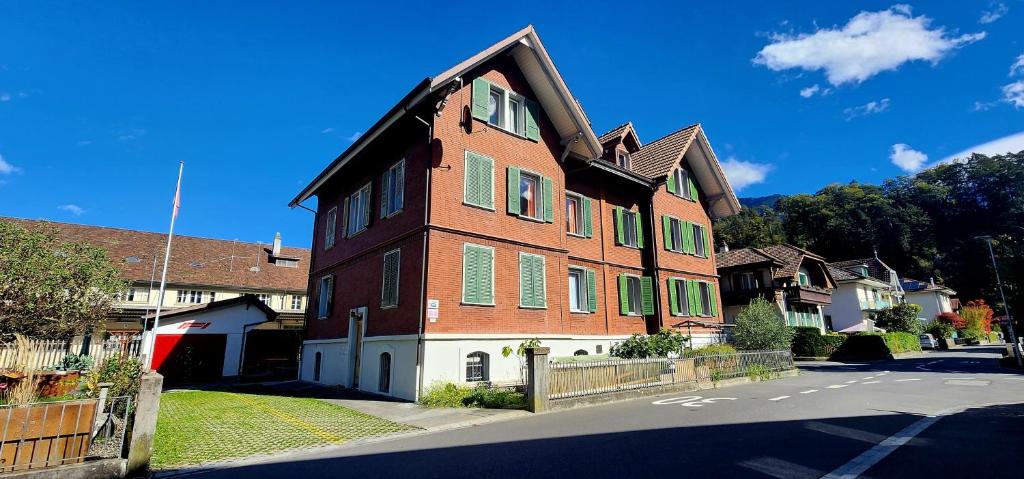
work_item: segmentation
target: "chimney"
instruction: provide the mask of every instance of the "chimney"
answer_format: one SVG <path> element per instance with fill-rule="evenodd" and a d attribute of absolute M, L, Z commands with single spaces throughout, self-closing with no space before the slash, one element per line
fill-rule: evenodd
<path fill-rule="evenodd" d="M 275 256 L 279 256 L 281 252 L 281 236 L 280 232 L 277 232 L 274 237 L 272 249 L 272 254 Z"/>
<path fill-rule="evenodd" d="M 729 247 L 727 243 L 724 241 L 723 241 L 719 250 L 720 253 L 729 251 Z"/>

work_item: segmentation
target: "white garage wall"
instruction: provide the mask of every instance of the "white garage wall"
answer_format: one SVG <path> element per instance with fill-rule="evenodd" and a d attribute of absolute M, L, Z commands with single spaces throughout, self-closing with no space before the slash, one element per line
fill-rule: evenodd
<path fill-rule="evenodd" d="M 242 333 L 244 328 L 249 324 L 248 330 L 252 330 L 256 325 L 267 321 L 266 314 L 257 307 L 246 304 L 240 304 L 229 307 L 206 310 L 198 310 L 193 313 L 185 313 L 161 319 L 157 332 L 157 336 L 180 335 L 198 335 L 221 334 L 226 335 L 226 348 L 222 376 L 237 376 L 239 372 L 243 338 Z M 186 327 L 190 324 L 206 323 L 206 327 Z"/>

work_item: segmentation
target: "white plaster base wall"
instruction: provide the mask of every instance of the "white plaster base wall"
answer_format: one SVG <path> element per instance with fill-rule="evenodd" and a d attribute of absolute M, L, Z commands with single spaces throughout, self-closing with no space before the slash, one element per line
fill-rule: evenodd
<path fill-rule="evenodd" d="M 415 400 L 417 383 L 416 376 L 416 366 L 417 344 L 416 335 L 404 336 L 369 337 L 364 339 L 360 364 L 359 390 L 396 397 L 409 400 Z M 381 356 L 385 353 L 390 354 L 391 358 L 390 371 L 390 387 L 388 391 L 380 391 Z"/>
<path fill-rule="evenodd" d="M 347 339 L 338 339 L 334 340 L 327 340 L 305 341 L 302 346 L 300 369 L 300 380 L 314 382 L 315 375 L 314 370 L 316 353 L 321 353 L 321 374 L 318 382 L 327 385 L 347 385 L 348 379 Z"/>

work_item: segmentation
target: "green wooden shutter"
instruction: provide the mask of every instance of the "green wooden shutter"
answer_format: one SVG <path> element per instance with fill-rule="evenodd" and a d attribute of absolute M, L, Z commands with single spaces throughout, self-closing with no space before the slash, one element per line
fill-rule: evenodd
<path fill-rule="evenodd" d="M 494 270 L 494 253 L 492 249 L 485 248 L 481 248 L 480 253 L 480 282 L 480 294 L 481 302 L 487 304 L 494 304 L 493 280 Z"/>
<path fill-rule="evenodd" d="M 654 301 L 653 296 L 654 294 L 653 281 L 651 277 L 644 276 L 640 278 L 642 306 L 642 313 L 645 315 L 654 315 Z"/>
<path fill-rule="evenodd" d="M 699 290 L 698 289 L 697 281 L 693 280 L 687 280 L 687 289 L 689 300 L 690 316 L 698 316 L 700 312 Z"/>
<path fill-rule="evenodd" d="M 389 191 L 389 170 L 386 170 L 381 177 L 381 184 L 380 207 L 380 218 L 385 218 L 387 215 L 387 211 Z"/>
<path fill-rule="evenodd" d="M 532 260 L 531 270 L 531 275 L 533 282 L 533 299 L 534 301 L 533 306 L 538 307 L 546 307 L 546 290 L 545 263 L 544 258 L 540 256 L 531 256 Z"/>
<path fill-rule="evenodd" d="M 634 218 L 635 216 L 636 235 L 638 248 L 643 248 L 644 244 L 643 227 L 640 212 L 636 212 Z"/>
<path fill-rule="evenodd" d="M 553 190 L 552 179 L 547 177 L 542 177 L 542 181 L 543 189 L 542 187 L 543 205 L 543 217 L 545 222 L 552 223 L 553 221 Z"/>
<path fill-rule="evenodd" d="M 479 278 L 479 257 L 477 253 L 477 249 L 471 246 L 466 246 L 464 249 L 463 268 L 464 266 L 463 277 L 463 302 L 468 303 L 480 303 Z"/>
<path fill-rule="evenodd" d="M 687 179 L 690 190 L 690 199 L 696 201 L 698 197 L 696 186 L 691 176 L 687 174 Z"/>
<path fill-rule="evenodd" d="M 534 306 L 535 301 L 534 294 L 535 291 L 533 281 L 532 256 L 526 255 L 520 255 L 519 262 L 520 306 L 530 307 Z"/>
<path fill-rule="evenodd" d="M 623 208 L 616 206 L 614 209 L 614 216 L 616 240 L 616 244 L 620 245 L 624 244 L 623 212 Z"/>
<path fill-rule="evenodd" d="M 673 315 L 677 315 L 680 313 L 680 309 L 677 303 L 677 293 L 675 285 L 677 279 L 671 278 L 667 279 L 668 294 L 670 305 L 670 313 Z"/>
<path fill-rule="evenodd" d="M 507 169 L 507 188 L 508 214 L 521 215 L 520 196 L 520 170 L 518 167 L 510 166 Z"/>
<path fill-rule="evenodd" d="M 493 159 L 479 155 L 477 167 L 478 171 L 479 206 L 494 209 L 493 186 Z"/>
<path fill-rule="evenodd" d="M 717 316 L 717 298 L 715 292 L 715 286 L 712 282 L 708 282 L 709 297 L 710 309 L 710 314 L 713 316 Z"/>
<path fill-rule="evenodd" d="M 468 204 L 480 206 L 481 193 L 480 190 L 481 183 L 480 178 L 480 169 L 481 157 L 474 153 L 466 152 L 465 169 L 464 202 Z"/>
<path fill-rule="evenodd" d="M 628 280 L 626 274 L 620 274 L 618 277 L 618 289 L 620 308 L 620 313 L 624 315 L 629 313 L 628 296 Z"/>
<path fill-rule="evenodd" d="M 597 311 L 597 288 L 595 271 L 588 268 L 586 271 L 588 310 L 593 313 Z"/>
<path fill-rule="evenodd" d="M 472 116 L 476 119 L 487 121 L 489 116 L 488 111 L 490 88 L 490 83 L 480 77 L 473 80 L 472 89 Z"/>
<path fill-rule="evenodd" d="M 701 233 L 701 240 L 703 244 L 704 257 L 710 257 L 709 245 L 708 238 L 707 230 L 705 226 L 701 225 L 700 229 Z"/>
<path fill-rule="evenodd" d="M 525 127 L 525 134 L 528 139 L 536 141 L 539 141 L 539 126 L 540 112 L 539 105 L 534 101 L 527 99 L 525 101 L 526 108 Z"/>
<path fill-rule="evenodd" d="M 361 195 L 361 201 L 363 209 L 363 227 L 365 228 L 369 227 L 372 208 L 371 204 L 372 194 L 372 183 Z"/>
<path fill-rule="evenodd" d="M 674 194 L 678 194 L 678 189 L 679 185 L 677 185 L 675 171 L 671 171 L 668 178 L 667 188 L 669 192 Z"/>
<path fill-rule="evenodd" d="M 666 215 L 662 215 L 662 222 L 663 236 L 664 246 L 666 250 L 672 250 L 672 239 L 671 228 L 672 218 Z"/>
<path fill-rule="evenodd" d="M 681 225 L 683 236 L 684 248 L 684 252 L 688 254 L 695 254 L 695 240 L 693 232 L 692 223 L 688 222 L 683 222 Z"/>
<path fill-rule="evenodd" d="M 582 198 L 583 203 L 582 207 L 583 215 L 583 228 L 585 237 L 590 238 L 593 236 L 592 211 L 591 199 L 587 196 Z"/>

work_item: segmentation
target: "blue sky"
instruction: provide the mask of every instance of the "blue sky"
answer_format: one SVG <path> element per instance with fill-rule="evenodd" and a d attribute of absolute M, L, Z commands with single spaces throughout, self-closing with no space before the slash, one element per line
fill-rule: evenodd
<path fill-rule="evenodd" d="M 158 231 L 166 230 L 178 160 L 186 162 L 179 233 L 266 243 L 280 230 L 287 245 L 306 246 L 310 243 L 312 214 L 285 204 L 324 166 L 421 79 L 436 73 L 532 22 L 572 91 L 579 98 L 598 133 L 631 119 L 646 143 L 688 124 L 701 121 L 741 196 L 812 192 L 831 182 L 873 182 L 914 171 L 971 148 L 999 151 L 1024 148 L 1024 1 L 1007 0 L 992 2 L 768 2 L 574 3 L 521 9 L 505 8 L 488 15 L 479 2 L 416 3 L 400 6 L 381 1 L 344 5 L 339 2 L 22 2 L 5 4 L 0 26 L 0 214 Z"/>

